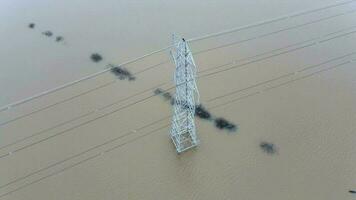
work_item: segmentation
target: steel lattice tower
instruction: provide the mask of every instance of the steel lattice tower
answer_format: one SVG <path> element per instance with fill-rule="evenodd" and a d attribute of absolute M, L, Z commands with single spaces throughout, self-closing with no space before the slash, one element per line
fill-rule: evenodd
<path fill-rule="evenodd" d="M 173 35 L 173 43 L 174 49 L 170 52 L 174 62 L 176 66 L 174 76 L 174 80 L 176 87 L 176 92 L 174 96 L 173 103 L 173 110 L 174 110 L 170 135 L 178 153 L 182 152 L 198 145 L 199 141 L 197 137 L 194 118 L 195 116 L 195 106 L 199 101 L 199 94 L 197 88 L 195 79 L 196 75 L 196 66 L 193 59 L 191 51 L 189 49 L 187 42 L 183 39 L 178 38 Z"/>

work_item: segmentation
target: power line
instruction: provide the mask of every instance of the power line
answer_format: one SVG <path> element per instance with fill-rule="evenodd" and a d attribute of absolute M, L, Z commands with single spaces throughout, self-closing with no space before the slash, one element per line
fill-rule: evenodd
<path fill-rule="evenodd" d="M 157 132 L 169 126 L 169 123 L 165 125 L 151 131 L 147 132 L 147 133 L 135 138 L 128 141 L 115 146 L 87 158 L 62 169 L 58 171 L 54 172 L 39 179 L 33 181 L 17 188 L 9 192 L 0 195 L 0 198 L 8 195 L 19 190 L 41 181 L 45 179 L 61 173 L 77 166 L 100 156 L 104 153 L 108 153 L 127 144 L 132 143 L 142 138 Z M 38 173 L 63 163 L 67 161 L 80 156 L 90 151 L 108 144 L 119 139 L 128 135 L 132 134 L 132 132 L 128 132 L 128 133 L 103 143 L 90 148 L 82 152 L 62 160 L 55 163 L 46 167 L 14 180 L 1 186 L 0 185 L 0 189 L 19 181 L 27 178 Z M 352 60 L 345 62 L 323 69 L 293 80 L 265 89 L 264 92 L 299 80 L 324 72 L 350 63 L 355 60 L 353 58 Z M 261 92 L 254 92 L 254 93 L 243 96 L 228 102 L 223 103 L 209 108 L 210 109 L 215 109 L 232 103 L 255 95 Z M 143 126 L 136 130 L 141 130 L 166 119 L 169 119 L 171 115 L 169 115 L 153 122 L 147 125 Z M 311 69 L 309 68 L 303 68 L 306 69 Z"/>
<path fill-rule="evenodd" d="M 286 31 L 287 31 L 305 26 L 321 22 L 323 21 L 332 19 L 338 17 L 356 12 L 356 8 L 352 10 L 348 11 L 330 16 L 322 18 L 312 21 L 289 27 L 281 29 L 264 34 L 263 34 L 245 39 L 230 43 L 222 45 L 216 47 L 203 50 L 196 52 L 197 54 L 204 53 L 214 50 L 227 47 L 234 45 L 239 44 L 257 39 L 263 38 L 269 36 Z"/>
<path fill-rule="evenodd" d="M 197 55 L 203 53 L 225 47 L 238 44 L 260 38 L 272 35 L 280 32 L 297 28 L 315 23 L 329 19 L 343 15 L 352 13 L 356 11 L 356 10 L 351 10 L 346 12 L 323 18 L 309 22 L 294 26 L 282 29 L 265 34 L 264 34 L 257 36 L 252 37 L 244 40 L 241 40 L 223 45 L 216 47 L 210 48 L 200 51 L 193 53 L 193 55 Z M 37 112 L 45 110 L 59 104 L 73 99 L 89 93 L 102 88 L 102 87 L 98 87 L 93 89 L 88 92 L 85 92 L 81 94 L 69 98 L 37 110 L 29 113 L 4 122 L 0 123 L 0 127 L 7 124 L 31 115 L 37 113 Z M 169 60 L 168 58 L 167 60 L 144 69 L 133 74 L 136 75 L 152 69 L 161 65 L 166 64 L 170 61 Z M 327 34 L 326 35 L 334 34 L 334 33 L 354 28 L 355 26 L 350 27 L 352 28 L 342 29 L 342 30 Z M 109 85 L 113 84 L 117 82 L 114 81 L 103 87 L 109 86 Z M 222 67 L 228 65 L 226 64 L 223 65 L 218 67 Z M 203 72 L 208 71 L 209 69 L 205 70 L 201 71 Z M 326 40 L 320 42 L 324 42 L 330 40 L 330 39 Z M 147 54 L 143 56 L 147 57 L 149 55 Z M 318 37 L 314 38 L 316 39 L 320 37 Z M 168 47 L 164 48 L 162 49 L 168 49 L 166 48 Z M 333 39 L 336 37 L 332 37 L 334 38 L 330 38 Z M 314 39 L 310 39 L 310 40 L 314 40 Z M 351 32 L 354 33 L 355 31 Z M 350 33 L 345 33 L 348 34 Z M 340 36 L 335 36 L 338 37 Z"/>
<path fill-rule="evenodd" d="M 135 134 L 131 131 L 128 132 L 122 135 L 118 136 L 106 141 L 106 142 L 99 144 L 87 149 L 86 150 L 72 156 L 71 156 L 59 161 L 40 169 L 30 173 L 26 175 L 15 179 L 5 184 L 1 185 L 0 184 L 0 189 L 10 185 L 34 175 L 46 170 L 52 168 L 65 162 L 78 157 L 87 153 L 91 151 L 99 148 L 112 143 L 120 139 L 130 135 L 133 134 Z M 153 122 L 144 125 L 134 130 L 139 131 L 151 126 L 157 123 L 169 118 L 172 115 L 169 115 Z"/>
<path fill-rule="evenodd" d="M 345 33 L 341 35 L 332 37 L 327 39 L 321 40 L 320 43 L 323 43 L 333 39 L 341 37 L 355 33 L 356 31 L 352 31 L 352 32 Z"/>
<path fill-rule="evenodd" d="M 335 39 L 346 36 L 351 34 L 356 33 L 356 31 L 352 31 L 338 36 L 336 36 L 331 39 L 321 40 L 318 42 L 313 42 L 313 40 L 305 40 L 307 41 L 302 43 L 308 43 L 307 44 L 300 47 L 295 47 L 297 48 L 292 49 L 269 56 L 251 61 L 246 63 L 243 63 L 239 65 L 235 65 L 231 67 L 218 71 L 207 74 L 204 74 L 204 77 L 214 75 L 222 72 L 227 71 L 247 65 L 252 63 L 257 62 L 270 58 L 288 53 L 308 47 L 316 45 L 319 43 L 322 43 L 326 41 L 331 41 L 329 40 Z M 309 41 L 310 44 L 308 44 Z"/>
<path fill-rule="evenodd" d="M 43 111 L 58 105 L 69 101 L 82 96 L 90 93 L 95 91 L 109 86 L 113 84 L 117 83 L 117 80 L 114 80 L 92 89 L 90 89 L 77 95 L 67 98 L 57 102 L 44 107 L 33 111 L 19 116 L 9 120 L 0 123 L 0 127 L 10 123 L 13 122 L 14 122 L 23 118 L 28 117 L 39 112 Z M 143 93 L 146 91 L 143 91 L 138 94 L 131 95 L 128 97 L 121 100 L 123 101 L 138 95 Z M 133 74 L 135 75 L 142 72 L 140 72 Z M 156 65 L 152 66 L 153 67 Z M 0 149 L 2 148 L 1 146 Z"/>
<path fill-rule="evenodd" d="M 329 70 L 333 68 L 327 68 L 329 69 L 325 69 L 314 73 L 304 77 L 308 77 L 313 75 L 317 73 L 321 73 L 323 71 Z M 93 156 L 88 159 L 87 159 L 84 161 L 82 162 L 85 162 L 89 160 L 90 159 L 95 159 L 93 158 L 100 156 L 98 155 L 102 155 L 101 154 Z M 351 63 L 349 62 L 351 61 L 347 62 L 341 65 L 343 65 L 349 63 Z M 1 195 L 0 197 L 2 197 L 6 195 Z M 163 127 L 159 129 L 165 128 L 166 127 Z M 80 165 L 78 164 L 77 164 L 75 165 Z M 109 149 L 108 152 L 110 151 Z M 298 80 L 300 80 L 299 78 Z M 137 139 L 139 139 L 138 137 Z M 11 191 L 10 193 L 12 193 Z"/>
<path fill-rule="evenodd" d="M 100 111 L 117 104 L 126 100 L 132 97 L 137 96 L 145 92 L 151 91 L 156 88 L 161 86 L 163 84 L 159 84 L 151 88 L 147 89 L 143 92 L 136 93 L 132 95 L 129 97 L 122 99 L 120 99 L 112 103 L 101 107 L 95 110 L 92 110 L 76 117 L 51 127 L 35 133 L 11 143 L 0 147 L 0 149 L 4 149 L 5 148 L 21 142 L 34 137 L 37 136 L 61 126 L 85 117 L 95 113 L 96 112 Z M 13 153 L 13 152 L 10 153 L 1 155 L 0 158 L 0 159 L 9 155 Z M 128 105 L 133 105 L 136 103 L 134 102 L 134 103 Z M 69 129 L 65 130 L 68 131 L 69 131 Z M 62 134 L 64 133 L 60 133 L 59 135 Z M 101 118 L 100 116 L 98 119 Z"/>
<path fill-rule="evenodd" d="M 295 43 L 278 48 L 264 52 L 263 53 L 247 57 L 232 61 L 232 62 L 225 63 L 217 67 L 213 67 L 200 71 L 200 73 L 213 70 L 230 65 L 237 63 L 235 62 L 240 62 L 246 60 L 250 60 L 248 59 L 259 57 L 261 56 L 270 54 L 270 53 L 282 50 L 287 49 L 291 47 L 297 46 L 311 42 L 324 37 L 328 36 L 345 31 L 346 30 L 354 29 L 356 26 L 352 26 L 345 29 L 343 29 L 326 34 L 322 36 L 318 36 L 310 39 Z M 334 39 L 351 34 L 355 32 L 356 31 L 352 31 L 345 34 L 339 35 L 336 36 L 331 38 Z M 321 43 L 323 43 L 322 42 L 318 42 Z M 324 40 L 322 40 L 323 41 L 324 43 Z"/>
<path fill-rule="evenodd" d="M 55 128 L 71 122 L 87 116 L 105 108 L 106 108 L 128 99 L 129 97 L 125 99 L 122 99 L 111 104 L 105 106 L 93 111 L 91 111 L 80 116 L 75 118 L 74 120 L 69 120 L 65 122 L 58 125 L 56 125 L 45 130 L 38 132 L 27 137 L 14 142 L 10 144 L 4 146 L 0 148 L 1 149 L 20 142 L 30 138 L 38 135 Z M 300 47 L 280 53 L 260 59 L 257 59 L 253 61 L 234 66 L 229 68 L 229 70 L 249 64 L 263 60 L 268 59 L 272 57 L 291 52 L 295 50 L 297 50 L 302 49 Z M 49 138 L 45 138 L 37 142 L 33 143 L 30 144 L 20 149 L 22 150 L 40 142 L 45 141 L 57 135 L 61 135 L 70 130 L 72 130 L 72 128 L 71 128 L 51 136 Z M 213 74 L 215 74 L 227 71 L 226 69 L 196 77 L 201 78 L 209 76 Z M 133 106 L 134 105 L 138 103 L 142 102 L 140 99 L 138 102 L 134 102 L 130 104 L 123 107 L 122 108 L 122 109 Z M 16 150 L 7 154 L 4 154 L 0 156 L 0 158 L 6 157 L 13 153 L 18 151 L 18 149 Z M 152 95 L 147 97 L 142 100 L 144 101 L 156 95 Z M 80 124 L 74 128 L 77 128 L 88 123 L 83 123 L 85 124 Z M 148 91 L 160 86 L 155 86 L 155 87 L 149 89 L 144 91 Z M 169 88 L 166 90 L 170 90 L 175 88 L 175 86 L 173 86 Z M 90 121 L 94 121 L 97 119 L 102 118 L 101 116 Z M 313 45 L 308 45 L 306 46 L 311 46 L 316 44 L 315 42 L 311 44 Z M 141 92 L 134 94 L 137 95 L 142 94 L 142 92 Z M 117 109 L 114 113 L 120 110 L 121 110 L 121 108 Z M 339 59 L 341 59 L 338 57 L 331 60 Z M 164 85 L 167 83 L 162 83 L 159 85 Z M 345 55 L 341 57 L 344 57 L 349 55 Z M 257 85 L 258 86 L 262 84 L 263 83 L 261 83 Z M 346 34 L 342 34 L 343 37 Z M 281 77 L 277 77 L 278 80 Z M 334 37 L 334 39 L 336 38 L 338 37 Z M 330 60 L 327 62 L 331 62 Z M 111 114 L 113 113 L 108 113 Z"/>
<path fill-rule="evenodd" d="M 197 55 L 208 52 L 214 50 L 231 46 L 238 44 L 239 44 L 257 39 L 263 38 L 271 35 L 301 27 L 312 24 L 331 19 L 337 17 L 356 12 L 356 8 L 348 11 L 330 16 L 322 18 L 309 22 L 281 29 L 264 34 L 256 36 L 251 37 L 246 39 L 240 40 L 222 45 L 206 49 L 191 53 L 194 55 Z M 138 70 L 138 74 L 143 72 L 167 63 L 169 62 L 169 58 L 167 60 L 152 66 L 139 71 Z M 334 32 L 324 35 L 326 36 L 350 29 L 356 27 L 356 26 L 354 26 Z M 320 37 L 316 37 L 315 39 L 319 38 Z M 330 38 L 333 39 L 335 38 Z"/>
<path fill-rule="evenodd" d="M 0 108 L 0 112 L 4 111 L 17 106 L 33 100 L 38 98 L 52 93 L 58 91 L 76 84 L 81 82 L 98 76 L 107 72 L 111 70 L 111 68 L 108 68 L 95 73 L 84 77 L 74 81 L 68 83 L 49 90 L 45 91 L 33 96 L 24 99 L 19 101 L 14 102 Z M 146 54 L 128 61 L 120 64 L 120 66 L 122 66 L 130 64 L 142 59 L 160 52 L 162 52 L 170 48 L 172 46 L 168 46 L 163 48 Z"/>
<path fill-rule="evenodd" d="M 10 152 L 6 154 L 1 155 L 0 158 L 3 158 L 8 156 L 12 154 L 28 148 L 35 145 L 48 140 L 55 137 L 63 134 L 67 132 L 83 126 L 99 119 L 106 117 L 126 108 L 130 107 L 137 104 L 145 101 L 149 99 L 154 96 L 156 95 L 154 94 L 149 96 L 129 104 L 125 106 L 119 108 L 95 118 L 64 130 L 59 132 L 55 134 L 37 141 L 29 144 Z M 209 100 L 209 102 L 215 101 L 222 98 L 253 88 L 281 79 L 287 77 L 291 76 L 295 73 L 288 73 L 283 75 L 266 81 L 260 82 L 251 86 L 241 89 L 236 90 L 220 96 L 218 96 Z M 356 52 L 352 52 L 339 57 L 333 58 L 323 62 L 305 67 L 302 71 L 313 68 L 344 58 L 355 54 Z M 111 105 L 109 106 L 105 106 L 101 109 L 106 108 L 111 106 Z M 167 90 L 177 87 L 175 86 L 172 87 Z M 94 112 L 92 111 L 88 113 L 92 114 Z M 83 115 L 87 116 L 89 114 L 87 113 Z"/>
<path fill-rule="evenodd" d="M 277 77 L 266 81 L 260 82 L 251 86 L 247 88 L 239 89 L 225 94 L 221 95 L 209 100 L 209 102 L 215 101 L 219 99 L 223 98 L 227 96 L 230 96 L 237 93 L 241 92 L 245 90 L 259 86 L 277 80 L 285 78 L 291 76 L 295 74 L 295 72 L 291 72 L 293 73 L 288 73 Z M 308 69 L 314 68 L 325 64 L 351 56 L 356 54 L 356 52 L 352 52 L 345 55 L 340 56 L 332 59 L 330 59 L 324 62 L 313 65 L 306 67 L 299 71 L 297 72 L 301 72 L 304 71 Z"/>
<path fill-rule="evenodd" d="M 228 68 L 210 73 L 202 75 L 197 77 L 198 79 L 201 78 L 213 75 L 241 67 L 247 65 L 257 62 L 261 61 L 277 56 L 292 52 L 298 50 L 308 47 L 313 46 L 322 42 L 313 42 L 313 40 L 306 40 L 305 42 L 299 43 L 301 44 L 305 43 L 312 42 L 312 43 L 291 49 L 278 53 L 265 57 L 253 60 L 249 62 L 244 63 L 237 65 L 232 66 Z M 334 39 L 345 36 L 351 34 L 355 33 L 356 31 L 352 31 L 345 34 L 342 34 L 338 36 L 333 37 L 332 39 Z M 350 53 L 352 54 L 348 54 L 332 59 L 329 61 L 328 62 L 346 57 L 355 53 Z M 220 66 L 225 66 L 233 63 L 226 63 L 228 64 L 226 64 Z M 264 55 L 267 53 L 263 53 L 260 55 Z M 337 30 L 336 32 L 332 32 L 334 33 L 338 32 Z M 327 41 L 331 41 L 329 40 L 324 40 Z M 319 37 L 317 38 L 321 38 L 323 37 Z M 169 88 L 172 89 L 174 88 Z"/>
<path fill-rule="evenodd" d="M 327 9 L 344 5 L 352 3 L 356 0 L 352 0 L 348 1 L 342 2 L 336 4 L 332 4 L 319 8 L 308 10 L 277 18 L 248 25 L 235 28 L 228 30 L 199 37 L 189 39 L 186 41 L 193 42 L 198 41 L 227 34 L 260 26 L 291 18 L 299 16 L 305 15 Z M 55 92 L 71 86 L 77 84 L 81 82 L 95 77 L 110 71 L 110 69 L 105 69 L 95 73 L 65 84 L 29 97 L 9 104 L 2 107 L 0 107 L 0 112 L 4 111 L 41 97 Z M 130 64 L 138 61 L 147 57 L 167 50 L 173 46 L 170 45 L 165 47 L 158 50 L 154 51 L 120 64 L 122 66 Z"/>
<path fill-rule="evenodd" d="M 52 93 L 58 91 L 76 84 L 82 82 L 82 81 L 90 79 L 100 75 L 110 70 L 111 69 L 106 69 L 101 71 L 100 71 L 91 75 L 86 76 L 82 78 L 68 83 L 58 87 L 40 93 L 16 102 L 12 103 L 0 108 L 0 111 L 4 111 L 17 106 L 33 100 L 38 98 Z"/>
<path fill-rule="evenodd" d="M 312 42 L 312 43 L 291 49 L 275 54 L 265 57 L 253 60 L 252 61 L 233 66 L 228 68 L 210 73 L 198 76 L 197 79 L 203 78 L 206 77 L 217 74 L 234 69 L 257 62 L 265 60 L 274 57 L 292 52 L 302 49 L 312 46 L 313 46 L 324 41 L 330 41 L 329 39 L 325 40 L 323 40 L 320 42 L 314 42 L 315 39 L 321 38 L 323 37 L 317 37 L 314 39 L 310 39 L 303 42 L 297 43 L 295 44 L 301 44 L 305 43 Z M 343 58 L 354 54 L 355 52 L 348 54 L 326 61 L 331 62 L 335 60 Z M 356 31 L 352 31 L 332 38 L 333 39 L 339 38 L 356 32 Z M 278 79 L 285 78 L 286 76 L 290 76 L 293 74 L 287 74 L 280 77 L 275 78 L 276 80 Z M 218 66 L 218 68 L 222 66 L 225 66 L 233 63 L 229 63 Z M 175 86 L 173 86 L 165 90 L 170 90 L 175 88 Z M 328 35 L 333 34 L 338 32 L 340 31 L 337 31 L 332 33 L 326 34 Z M 260 85 L 263 83 L 261 83 L 255 86 L 249 86 L 251 87 L 255 87 Z M 263 53 L 259 55 L 266 55 L 266 53 Z M 290 48 L 290 45 L 286 46 Z M 279 48 L 279 50 L 281 49 L 285 49 L 283 48 Z M 246 91 L 246 88 L 242 89 Z M 269 80 L 268 82 L 272 81 L 273 80 Z M 274 51 L 276 50 L 271 50 Z M 254 57 L 256 56 L 251 56 Z"/>
<path fill-rule="evenodd" d="M 123 143 L 105 151 L 106 152 L 98 153 L 78 162 L 68 166 L 60 170 L 55 172 L 36 180 L 21 186 L 9 192 L 0 195 L 0 199 L 1 198 L 8 195 L 20 190 L 31 185 L 39 182 L 43 180 L 61 173 L 74 167 L 89 161 L 102 155 L 104 154 L 102 153 L 107 153 L 123 146 L 134 142 L 137 140 L 150 135 L 169 126 L 169 124 L 168 124 L 161 127 L 147 133 L 143 135 L 136 138 L 132 139 L 127 142 Z"/>
<path fill-rule="evenodd" d="M 69 98 L 65 99 L 61 101 L 55 102 L 57 103 L 51 104 L 49 105 L 39 109 L 25 114 L 14 118 L 4 122 L 0 123 L 0 127 L 12 122 L 16 121 L 20 119 L 24 118 L 39 112 L 50 108 L 63 103 L 67 102 L 76 98 L 84 95 L 96 90 L 104 88 L 114 83 L 116 81 L 110 81 L 106 83 L 99 86 L 86 91 L 78 94 Z"/>
<path fill-rule="evenodd" d="M 196 55 L 208 52 L 214 50 L 227 47 L 246 42 L 251 41 L 265 37 L 270 36 L 274 34 L 289 30 L 290 30 L 312 24 L 331 19 L 337 17 L 356 12 L 356 9 L 352 9 L 343 13 L 338 14 L 322 18 L 309 22 L 285 28 L 279 30 L 256 36 L 241 40 L 229 43 L 211 48 L 201 50 L 201 51 L 194 52 L 191 54 Z M 161 65 L 165 64 L 169 62 L 169 59 L 168 59 L 164 61 L 148 68 L 139 71 L 139 73 L 143 72 Z M 344 31 L 350 29 L 348 28 L 344 29 L 343 29 L 339 31 Z M 195 40 L 187 40 L 190 41 L 198 41 L 199 39 Z M 352 26 L 353 29 L 356 26 Z M 301 16 L 299 15 L 294 15 L 297 16 Z M 328 33 L 331 34 L 335 34 L 333 33 Z M 331 7 L 326 7 L 329 8 Z"/>
<path fill-rule="evenodd" d="M 95 118 L 79 124 L 64 130 L 59 132 L 55 134 L 37 141 L 24 146 L 17 149 L 6 154 L 0 155 L 0 159 L 8 156 L 14 153 L 24 150 L 37 144 L 41 143 L 57 136 L 62 135 L 67 132 L 78 128 L 95 121 L 99 119 L 101 119 L 111 115 L 126 108 L 130 107 L 139 103 L 146 101 L 155 95 L 154 94 L 134 102 L 127 105 L 114 110 L 99 116 L 100 117 L 95 117 Z M 94 112 L 90 112 L 90 114 L 92 113 Z"/>
<path fill-rule="evenodd" d="M 346 11 L 346 12 L 326 17 L 316 20 L 293 26 L 286 28 L 281 29 L 264 34 L 256 36 L 251 37 L 246 39 L 240 40 L 222 45 L 211 48 L 205 49 L 195 52 L 191 53 L 194 55 L 197 55 L 208 52 L 214 50 L 227 47 L 246 42 L 251 41 L 273 35 L 281 32 L 290 30 L 312 24 L 331 19 L 337 17 L 356 12 L 356 8 L 352 10 Z M 169 59 L 167 59 L 162 62 L 149 67 L 139 71 L 136 73 L 141 73 L 149 70 L 159 66 L 165 64 L 169 63 Z M 351 29 L 349 28 L 353 28 L 356 26 L 353 26 L 346 29 L 343 29 L 336 32 L 339 32 Z M 327 34 L 327 35 L 334 34 L 335 32 Z"/>
<path fill-rule="evenodd" d="M 285 20 L 286 19 L 293 18 L 299 16 L 305 15 L 324 10 L 352 3 L 356 0 L 353 0 L 349 1 L 342 2 L 335 4 L 331 4 L 323 7 L 297 12 L 289 15 L 283 16 L 268 20 L 266 20 L 251 24 L 239 27 L 233 28 L 232 29 L 219 32 L 210 34 L 207 34 L 207 35 L 189 39 L 188 42 L 191 41 L 197 41 L 210 38 L 235 32 L 252 28 L 260 26 L 265 25 L 279 21 Z"/>
<path fill-rule="evenodd" d="M 306 75 L 299 78 L 293 79 L 279 84 L 271 87 L 266 88 L 266 89 L 249 94 L 244 96 L 233 99 L 227 102 L 222 103 L 215 106 L 212 108 L 216 108 L 224 106 L 242 99 L 256 95 L 262 93 L 260 92 L 265 92 L 279 87 L 287 85 L 300 80 L 305 79 L 312 76 L 337 68 L 351 63 L 355 60 L 353 59 L 349 61 L 348 61 L 338 64 L 332 66 L 328 68 L 317 71 Z M 298 72 L 300 72 L 299 70 Z"/>

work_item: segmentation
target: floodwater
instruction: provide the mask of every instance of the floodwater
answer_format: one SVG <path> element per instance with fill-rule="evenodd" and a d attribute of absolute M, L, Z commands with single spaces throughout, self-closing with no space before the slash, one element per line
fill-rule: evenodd
<path fill-rule="evenodd" d="M 168 135 L 170 126 L 171 104 L 159 96 L 153 96 L 155 88 L 171 91 L 174 66 L 166 50 L 123 67 L 136 77 L 132 81 L 121 79 L 109 72 L 58 91 L 0 112 L 0 200 L 29 200 L 66 199 L 70 200 L 125 199 L 267 199 L 294 200 L 307 199 L 320 200 L 355 199 L 351 191 L 356 190 L 356 91 L 356 53 L 356 2 L 352 1 L 342 4 L 333 0 L 326 0 L 216 1 L 117 1 L 113 0 L 93 1 L 3 0 L 0 7 L 0 59 L 0 103 L 1 107 L 104 69 L 109 64 L 116 65 L 169 45 L 172 33 L 176 33 L 188 39 L 237 27 L 248 27 L 235 32 L 189 43 L 200 75 L 197 80 L 201 103 L 216 118 L 226 119 L 238 127 L 235 132 L 218 129 L 213 121 L 195 118 L 201 145 L 196 149 L 177 155 Z M 253 26 L 246 26 L 275 18 L 279 20 Z M 94 63 L 90 58 L 97 53 L 102 59 Z M 291 14 L 311 9 L 315 10 L 297 15 Z M 42 33 L 51 32 L 51 36 Z"/>

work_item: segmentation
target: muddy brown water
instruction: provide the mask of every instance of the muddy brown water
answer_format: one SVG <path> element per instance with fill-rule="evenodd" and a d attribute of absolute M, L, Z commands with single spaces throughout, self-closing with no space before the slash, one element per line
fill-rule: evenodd
<path fill-rule="evenodd" d="M 11 120 L 97 87 L 101 88 L 6 124 L 0 127 L 0 199 L 12 200 L 83 199 L 89 200 L 104 199 L 281 199 L 312 199 L 316 200 L 355 199 L 349 191 L 356 189 L 356 125 L 356 76 L 355 55 L 347 55 L 356 50 L 356 22 L 356 2 L 321 10 L 189 44 L 193 52 L 248 39 L 248 41 L 194 55 L 199 71 L 241 59 L 250 58 L 211 71 L 225 70 L 235 65 L 239 67 L 197 79 L 201 101 L 214 116 L 223 117 L 238 125 L 237 133 L 231 134 L 217 129 L 208 121 L 196 119 L 197 129 L 201 143 L 197 149 L 177 155 L 168 136 L 170 119 L 165 117 L 172 113 L 171 105 L 157 96 L 140 101 L 153 94 L 155 86 L 166 89 L 171 86 L 174 67 L 171 61 L 137 75 L 134 73 L 170 58 L 166 51 L 125 66 L 136 77 L 135 81 L 120 80 L 112 74 L 108 73 L 0 113 L 0 122 Z M 187 38 L 195 37 L 286 15 L 295 12 L 339 3 L 331 0 L 255 1 L 184 1 L 170 2 L 159 0 L 150 2 L 136 1 L 47 1 L 43 0 L 15 1 L 4 0 L 0 7 L 1 25 L 0 106 L 5 105 L 101 70 L 109 63 L 118 64 L 170 44 L 170 34 L 177 33 Z M 259 148 L 262 142 L 272 143 L 279 151 L 271 156 Z M 92 53 L 99 53 L 104 59 L 96 63 L 89 60 Z M 89 114 L 97 108 L 104 107 L 120 99 L 124 100 L 110 107 Z M 99 117 L 128 105 L 132 105 L 104 117 Z M 45 31 L 52 31 L 52 38 L 41 35 Z M 61 42 L 55 42 L 57 35 L 66 38 Z M 146 92 L 125 100 L 129 96 L 146 90 Z M 212 100 L 227 93 L 231 95 Z M 30 23 L 36 24 L 32 29 L 28 27 Z M 313 39 L 295 46 L 288 46 Z M 324 65 L 311 66 L 328 61 Z M 259 57 L 252 56 L 269 52 Z M 171 82 L 162 86 L 162 82 Z"/>

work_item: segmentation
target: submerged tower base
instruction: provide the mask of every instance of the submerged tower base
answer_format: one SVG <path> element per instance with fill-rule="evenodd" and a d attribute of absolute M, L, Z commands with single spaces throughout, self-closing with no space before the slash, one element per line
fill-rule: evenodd
<path fill-rule="evenodd" d="M 192 138 L 190 133 L 186 132 L 186 133 L 174 136 L 171 136 L 172 141 L 174 144 L 178 153 L 180 153 L 197 146 L 199 143 L 199 141 L 193 138 Z"/>

